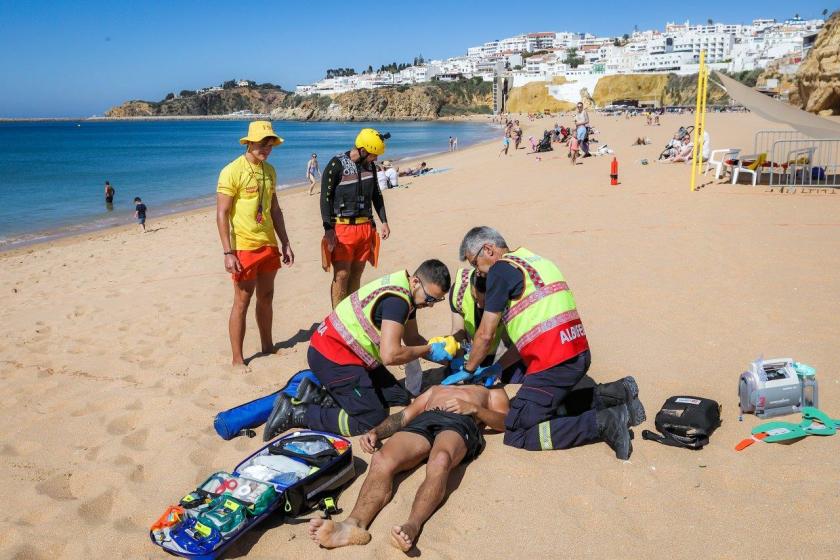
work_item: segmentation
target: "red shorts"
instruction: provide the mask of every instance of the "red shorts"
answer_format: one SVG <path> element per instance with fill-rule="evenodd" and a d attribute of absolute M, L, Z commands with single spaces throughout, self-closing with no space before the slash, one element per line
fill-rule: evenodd
<path fill-rule="evenodd" d="M 279 248 L 272 246 L 265 246 L 255 250 L 237 250 L 235 253 L 243 269 L 242 271 L 231 275 L 234 282 L 238 282 L 254 280 L 258 275 L 275 271 L 281 268 L 281 262 Z"/>
<path fill-rule="evenodd" d="M 332 261 L 365 262 L 372 256 L 373 247 L 377 233 L 372 221 L 361 224 L 335 224 L 334 227 L 337 239 L 337 243 L 332 253 Z"/>

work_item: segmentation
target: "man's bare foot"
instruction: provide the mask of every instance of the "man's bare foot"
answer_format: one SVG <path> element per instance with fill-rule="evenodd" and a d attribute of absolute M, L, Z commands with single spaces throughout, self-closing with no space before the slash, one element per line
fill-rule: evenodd
<path fill-rule="evenodd" d="M 364 545 L 370 542 L 371 536 L 369 532 L 349 522 L 335 523 L 337 522 L 327 519 L 315 518 L 310 520 L 309 533 L 312 540 L 324 548 L 334 548 L 351 545 Z"/>
<path fill-rule="evenodd" d="M 233 361 L 231 364 L 231 368 L 238 373 L 247 373 L 251 372 L 251 368 L 242 361 Z"/>
<path fill-rule="evenodd" d="M 407 523 L 406 523 L 401 526 L 394 526 L 391 531 L 390 541 L 393 546 L 404 552 L 408 552 L 413 547 L 418 531 L 415 527 Z"/>

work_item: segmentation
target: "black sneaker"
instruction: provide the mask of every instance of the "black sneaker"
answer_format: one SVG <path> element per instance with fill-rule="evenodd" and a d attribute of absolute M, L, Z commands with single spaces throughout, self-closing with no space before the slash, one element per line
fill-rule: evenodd
<path fill-rule="evenodd" d="M 306 427 L 304 419 L 307 405 L 304 404 L 294 405 L 289 397 L 282 393 L 276 399 L 271 413 L 264 427 L 263 440 L 268 441 L 276 435 L 294 428 Z"/>
<path fill-rule="evenodd" d="M 607 443 L 614 451 L 617 458 L 621 460 L 628 460 L 632 452 L 632 447 L 631 434 L 628 427 L 629 419 L 629 412 L 626 404 L 609 408 L 596 412 L 596 422 L 599 434 L 603 441 Z"/>
<path fill-rule="evenodd" d="M 638 397 L 639 392 L 638 385 L 634 377 L 629 376 L 612 382 L 596 385 L 594 392 L 594 399 L 596 408 L 601 409 L 608 408 L 622 404 L 628 404 Z"/>

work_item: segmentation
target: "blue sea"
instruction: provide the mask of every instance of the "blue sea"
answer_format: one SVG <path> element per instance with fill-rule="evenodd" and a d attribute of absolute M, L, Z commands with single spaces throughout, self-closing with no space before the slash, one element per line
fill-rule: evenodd
<path fill-rule="evenodd" d="M 135 196 L 141 197 L 148 208 L 149 220 L 166 213 L 213 204 L 219 170 L 244 151 L 238 140 L 247 133 L 247 121 L 138 121 L 78 122 L 0 122 L 0 251 L 28 242 L 132 222 Z M 491 124 L 446 122 L 398 122 L 376 123 L 292 122 L 276 121 L 273 127 L 286 142 L 274 150 L 269 160 L 277 169 L 279 188 L 305 183 L 306 164 L 312 152 L 317 153 L 322 170 L 330 157 L 349 148 L 360 128 L 368 126 L 392 133 L 385 158 L 393 160 L 448 150 L 449 135 L 458 137 L 459 148 L 492 138 L 497 133 Z M 104 183 L 107 179 L 116 190 L 113 208 L 107 208 L 104 199 Z"/>

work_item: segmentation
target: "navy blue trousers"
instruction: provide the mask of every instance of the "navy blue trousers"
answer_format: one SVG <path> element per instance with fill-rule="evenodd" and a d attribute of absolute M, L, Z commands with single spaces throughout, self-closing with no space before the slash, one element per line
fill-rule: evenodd
<path fill-rule="evenodd" d="M 406 406 L 410 404 L 411 396 L 397 381 L 395 377 L 382 365 L 372 371 L 358 365 L 340 365 L 328 359 L 310 346 L 307 357 L 310 369 L 335 400 L 338 406 L 329 408 L 312 404 L 307 407 L 305 418 L 308 428 L 336 433 L 346 436 L 353 436 L 365 433 L 383 421 L 388 415 L 389 406 Z"/>
<path fill-rule="evenodd" d="M 581 380 L 588 370 L 591 362 L 591 353 L 587 350 L 576 357 L 546 370 L 526 376 L 518 393 L 511 401 L 511 407 L 505 421 L 504 444 L 530 450 L 564 449 L 598 440 L 598 434 L 594 407 L 576 416 L 562 416 L 560 411 L 575 385 Z"/>

